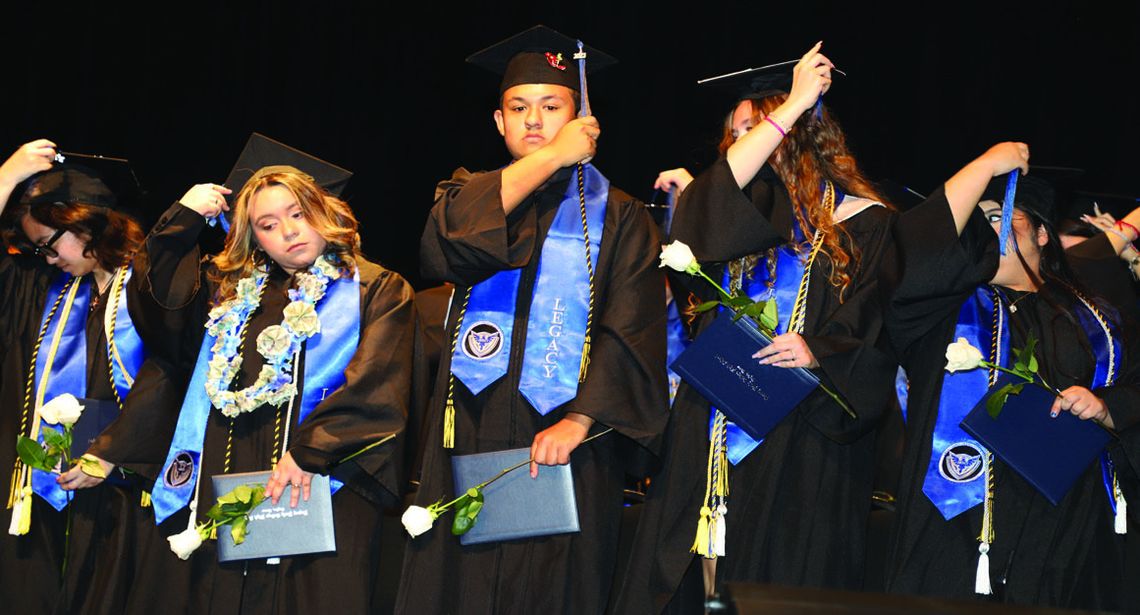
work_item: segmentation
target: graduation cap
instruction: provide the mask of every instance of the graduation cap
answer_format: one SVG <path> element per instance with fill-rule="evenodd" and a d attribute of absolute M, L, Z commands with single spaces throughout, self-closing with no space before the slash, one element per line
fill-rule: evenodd
<path fill-rule="evenodd" d="M 617 63 L 616 58 L 542 25 L 537 25 L 475 53 L 468 57 L 466 61 L 502 76 L 500 95 L 513 86 L 524 84 L 550 84 L 561 85 L 577 91 L 582 91 L 584 87 L 584 77 L 580 77 L 575 61 L 581 50 L 587 56 L 586 73 L 591 74 Z"/>
<path fill-rule="evenodd" d="M 144 191 L 129 161 L 125 158 L 69 152 L 61 152 L 56 155 L 56 164 L 50 169 L 37 174 L 28 179 L 19 203 L 28 205 L 45 204 L 83 204 L 112 209 L 131 215 L 137 215 Z"/>
<path fill-rule="evenodd" d="M 793 82 L 793 71 L 800 58 L 796 58 L 763 66 L 745 69 L 698 80 L 697 84 L 734 90 L 737 94 L 738 99 L 751 98 L 762 98 L 773 95 L 789 93 Z M 831 73 L 847 76 L 846 72 L 833 68 Z"/>
<path fill-rule="evenodd" d="M 1016 181 L 1016 190 L 1012 199 L 1012 206 L 1023 211 L 1040 222 L 1045 222 L 1054 227 L 1057 222 L 1057 194 L 1050 182 L 1041 177 L 1032 174 L 1019 177 Z M 1004 204 L 1006 200 L 1011 174 L 1007 173 L 992 178 L 979 201 L 991 201 Z"/>
<path fill-rule="evenodd" d="M 280 167 L 284 170 L 298 171 L 310 177 L 319 185 L 334 196 L 340 196 L 352 176 L 352 172 L 277 141 L 254 131 L 251 135 L 229 174 L 224 185 L 234 191 L 228 198 L 232 201 L 250 179 L 259 171 L 267 167 Z"/>

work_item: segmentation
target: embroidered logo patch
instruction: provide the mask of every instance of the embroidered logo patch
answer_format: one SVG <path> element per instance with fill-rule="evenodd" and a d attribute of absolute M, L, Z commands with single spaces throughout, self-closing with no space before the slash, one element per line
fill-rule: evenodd
<path fill-rule="evenodd" d="M 193 475 L 193 457 L 187 452 L 180 452 L 171 463 L 164 476 L 164 481 L 167 487 L 172 488 L 178 488 L 187 484 L 191 479 Z"/>
<path fill-rule="evenodd" d="M 486 321 L 479 321 L 469 327 L 462 341 L 462 351 L 469 357 L 476 360 L 487 360 L 497 355 L 503 346 L 503 334 L 501 329 L 493 323 Z"/>
<path fill-rule="evenodd" d="M 959 483 L 964 483 L 972 481 L 981 476 L 984 469 L 984 454 L 974 443 L 966 442 L 961 442 L 950 445 L 946 448 L 939 461 L 939 471 L 942 477 L 952 482 Z"/>
<path fill-rule="evenodd" d="M 551 67 L 561 71 L 566 71 L 566 66 L 562 64 L 563 60 L 563 56 L 561 53 L 555 54 L 546 51 L 545 56 L 548 63 Z"/>

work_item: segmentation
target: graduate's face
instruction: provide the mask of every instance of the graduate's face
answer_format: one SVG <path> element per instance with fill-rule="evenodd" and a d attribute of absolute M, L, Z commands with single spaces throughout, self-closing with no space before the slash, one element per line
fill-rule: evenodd
<path fill-rule="evenodd" d="M 93 257 L 84 254 L 88 238 L 77 236 L 69 230 L 57 235 L 57 229 L 41 224 L 30 215 L 24 215 L 21 220 L 21 226 L 24 233 L 33 245 L 37 246 L 47 262 L 74 276 L 82 276 L 93 271 L 99 262 Z"/>
<path fill-rule="evenodd" d="M 751 101 L 746 99 L 741 101 L 737 106 L 732 115 L 731 122 L 731 131 L 734 139 L 738 139 L 753 128 L 753 107 Z"/>
<path fill-rule="evenodd" d="M 280 185 L 271 185 L 260 189 L 249 200 L 249 216 L 256 243 L 283 269 L 290 274 L 308 267 L 325 251 L 327 242 L 308 221 L 300 204 L 288 189 Z"/>
<path fill-rule="evenodd" d="M 1016 241 L 1017 250 L 1009 249 L 1005 255 L 1000 256 L 998 271 L 990 283 L 1021 290 L 1031 290 L 1032 284 L 1029 275 L 1024 271 L 1027 265 L 1036 278 L 1040 278 L 1041 247 L 1048 243 L 1048 236 L 1044 226 L 1035 227 L 1025 212 L 1015 208 L 1012 218 L 1010 242 Z M 996 233 L 1000 233 L 1001 215 L 1001 204 L 994 201 L 983 201 L 978 205 Z M 1025 265 L 1023 266 L 1017 252 L 1024 258 Z"/>
<path fill-rule="evenodd" d="M 507 89 L 502 96 L 501 108 L 494 112 L 494 119 L 498 130 L 504 138 L 506 146 L 513 158 L 517 160 L 549 144 L 562 126 L 574 119 L 576 114 L 572 90 L 564 86 L 549 84 L 522 84 Z"/>

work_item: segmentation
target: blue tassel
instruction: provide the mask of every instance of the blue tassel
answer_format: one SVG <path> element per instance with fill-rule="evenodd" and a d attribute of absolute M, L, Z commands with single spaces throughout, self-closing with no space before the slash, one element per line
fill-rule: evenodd
<path fill-rule="evenodd" d="M 1012 219 L 1017 183 L 1021 170 L 1015 169 L 1010 172 L 1002 208 L 1002 215 L 999 233 L 999 247 L 1001 256 L 1007 254 L 1009 238 L 1011 233 Z"/>

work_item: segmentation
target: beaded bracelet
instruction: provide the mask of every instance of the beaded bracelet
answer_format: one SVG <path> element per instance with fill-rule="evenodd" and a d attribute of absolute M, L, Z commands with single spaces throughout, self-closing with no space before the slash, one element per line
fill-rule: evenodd
<path fill-rule="evenodd" d="M 783 137 L 787 137 L 787 132 L 777 121 L 773 119 L 771 115 L 767 115 L 769 116 L 765 116 L 764 120 L 770 123 Z"/>

